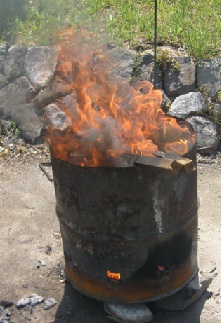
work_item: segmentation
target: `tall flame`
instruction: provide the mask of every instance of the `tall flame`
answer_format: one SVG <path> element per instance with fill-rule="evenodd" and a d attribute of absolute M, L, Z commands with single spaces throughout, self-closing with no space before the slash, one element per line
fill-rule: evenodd
<path fill-rule="evenodd" d="M 49 142 L 54 156 L 63 160 L 83 166 L 111 166 L 125 154 L 130 154 L 154 156 L 158 150 L 181 155 L 187 152 L 194 143 L 195 138 L 185 123 L 178 124 L 176 119 L 165 114 L 161 108 L 162 94 L 160 90 L 154 90 L 152 84 L 146 81 L 138 81 L 131 83 L 127 81 L 114 82 L 109 73 L 114 67 L 114 63 L 111 59 L 111 51 L 94 49 L 92 36 L 88 32 L 74 35 L 69 31 L 63 35 L 64 41 L 61 46 L 60 60 L 57 69 L 57 75 L 62 81 L 68 84 L 71 93 L 70 98 L 72 104 L 67 105 L 65 100 L 60 100 L 58 104 L 72 122 L 63 132 L 53 128 L 49 131 L 47 138 Z"/>

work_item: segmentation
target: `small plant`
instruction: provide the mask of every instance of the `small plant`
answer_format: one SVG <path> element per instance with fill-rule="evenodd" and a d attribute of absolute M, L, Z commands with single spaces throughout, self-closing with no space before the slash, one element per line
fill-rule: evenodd
<path fill-rule="evenodd" d="M 221 89 L 219 92 L 218 90 L 217 97 L 218 102 L 221 102 Z"/>
<path fill-rule="evenodd" d="M 162 50 L 160 49 L 157 54 L 157 62 L 163 71 L 166 69 L 169 64 L 173 66 L 172 67 L 173 69 L 178 71 L 180 68 L 180 66 L 178 62 L 172 57 L 171 53 L 167 50 Z"/>
<path fill-rule="evenodd" d="M 18 152 L 20 153 L 18 154 L 21 154 L 25 152 L 25 148 L 21 147 L 20 147 Z"/>
<path fill-rule="evenodd" d="M 11 136 L 11 135 L 15 136 L 19 136 L 20 135 L 20 131 L 15 122 L 13 121 L 11 121 L 11 123 L 10 127 L 6 132 L 5 130 L 5 135 L 7 136 Z"/>
<path fill-rule="evenodd" d="M 165 111 L 168 112 L 171 106 L 171 102 L 166 102 L 165 107 Z"/>
<path fill-rule="evenodd" d="M 18 136 L 20 133 L 20 131 L 17 126 L 15 122 L 12 121 L 11 124 L 11 130 L 14 135 Z"/>

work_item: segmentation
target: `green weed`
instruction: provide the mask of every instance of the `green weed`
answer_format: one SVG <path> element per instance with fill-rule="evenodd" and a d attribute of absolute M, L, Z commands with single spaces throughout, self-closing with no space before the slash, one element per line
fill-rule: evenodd
<path fill-rule="evenodd" d="M 159 50 L 157 54 L 157 63 L 158 63 L 160 68 L 164 71 L 168 66 L 170 64 L 174 70 L 179 70 L 180 68 L 180 66 L 178 62 L 174 59 L 173 58 L 171 54 L 168 50 Z"/>
<path fill-rule="evenodd" d="M 53 43 L 54 35 L 57 31 L 70 26 L 78 24 L 82 24 L 101 32 L 105 29 L 110 37 L 116 42 L 126 42 L 132 46 L 145 48 L 149 45 L 153 46 L 154 30 L 154 0 L 84 0 L 80 1 L 74 0 L 31 0 L 33 1 L 23 0 L 26 10 L 24 15 L 24 10 L 16 15 L 10 13 L 11 17 L 8 21 L 15 21 L 15 24 L 8 23 L 6 28 L 0 29 L 0 39 L 8 38 L 10 25 L 10 41 L 31 45 L 48 45 Z M 197 59 L 220 55 L 221 51 L 221 0 L 158 0 L 158 43 L 173 46 L 183 46 L 192 55 Z M 14 0 L 7 0 L 10 4 Z M 6 0 L 2 0 L 6 4 Z"/>

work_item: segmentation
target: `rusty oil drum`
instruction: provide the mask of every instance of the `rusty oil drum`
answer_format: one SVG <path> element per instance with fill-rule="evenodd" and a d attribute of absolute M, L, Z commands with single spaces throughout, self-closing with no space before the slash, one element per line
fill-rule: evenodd
<path fill-rule="evenodd" d="M 175 174 L 163 169 L 147 166 L 121 167 L 80 167 L 56 158 L 52 156 L 52 163 L 56 200 L 56 211 L 59 219 L 64 251 L 67 278 L 77 290 L 88 296 L 101 300 L 117 302 L 139 302 L 156 300 L 172 294 L 184 286 L 197 272 L 197 177 L 196 170 L 190 173 L 181 173 Z M 114 273 L 120 273 L 120 281 L 112 280 L 107 275 L 107 271 Z M 187 156 L 195 161 L 195 148 Z"/>

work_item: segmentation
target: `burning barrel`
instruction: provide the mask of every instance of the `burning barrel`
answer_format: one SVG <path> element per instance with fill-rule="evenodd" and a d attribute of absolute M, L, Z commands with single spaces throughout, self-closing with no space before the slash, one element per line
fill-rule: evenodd
<path fill-rule="evenodd" d="M 128 167 L 82 167 L 60 160 L 52 155 L 52 165 L 53 169 L 56 199 L 56 211 L 59 219 L 64 250 L 67 277 L 76 289 L 87 295 L 100 300 L 123 302 L 139 302 L 159 299 L 175 292 L 185 285 L 197 273 L 197 185 L 196 170 L 186 171 L 169 169 L 155 161 L 155 166 L 144 159 Z M 188 157 L 195 161 L 195 152 L 194 147 Z M 156 160 L 162 157 L 155 157 Z"/>
<path fill-rule="evenodd" d="M 105 54 L 96 54 L 89 43 L 88 47 L 81 50 L 70 40 L 67 48 L 63 46 L 55 81 L 65 82 L 72 92 L 69 96 L 57 101 L 57 108 L 51 107 L 50 112 L 62 110 L 62 114 L 56 112 L 56 119 L 49 129 L 47 136 L 51 151 L 56 200 L 56 211 L 59 219 L 64 250 L 67 277 L 76 289 L 87 295 L 100 300 L 120 302 L 141 302 L 159 299 L 175 292 L 184 286 L 197 272 L 197 191 L 195 136 L 189 124 L 166 115 L 161 108 L 162 93 L 145 80 L 132 83 L 125 81 L 114 84 L 106 74 L 111 65 L 109 51 L 106 59 Z M 84 46 L 88 40 L 87 36 L 85 42 L 80 41 Z"/>

